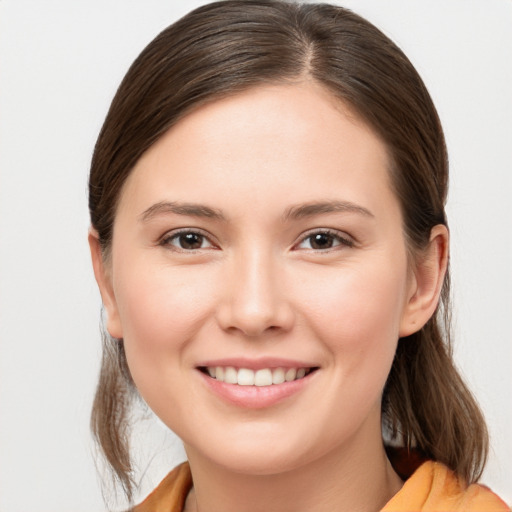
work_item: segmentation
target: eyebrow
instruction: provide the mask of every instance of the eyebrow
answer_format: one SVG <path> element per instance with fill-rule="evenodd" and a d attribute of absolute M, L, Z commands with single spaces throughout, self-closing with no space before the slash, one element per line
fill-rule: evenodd
<path fill-rule="evenodd" d="M 295 205 L 288 208 L 283 215 L 283 221 L 295 220 L 320 214 L 329 213 L 355 213 L 374 218 L 374 216 L 369 210 L 359 205 L 346 201 L 333 200 Z M 139 217 L 142 222 L 147 222 L 159 215 L 172 213 L 186 216 L 201 217 L 219 220 L 226 220 L 225 216 L 220 210 L 196 203 L 187 203 L 179 202 L 161 201 L 147 208 Z"/>
<path fill-rule="evenodd" d="M 142 222 L 147 222 L 155 217 L 159 215 L 172 213 L 175 214 L 188 216 L 209 218 L 217 220 L 225 220 L 225 218 L 221 211 L 201 204 L 177 202 L 161 201 L 147 208 L 139 217 Z"/>
<path fill-rule="evenodd" d="M 351 202 L 345 201 L 331 200 L 333 201 L 326 201 L 309 203 L 292 206 L 286 210 L 283 217 L 285 221 L 288 220 L 295 220 L 320 214 L 329 213 L 355 213 L 374 218 L 373 212 L 361 206 Z"/>

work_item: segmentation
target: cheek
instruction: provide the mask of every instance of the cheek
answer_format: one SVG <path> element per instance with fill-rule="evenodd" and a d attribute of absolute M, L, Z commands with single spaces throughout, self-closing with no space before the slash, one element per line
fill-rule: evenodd
<path fill-rule="evenodd" d="M 343 269 L 322 281 L 311 281 L 305 294 L 308 313 L 306 316 L 311 323 L 311 327 L 323 339 L 339 369 L 341 379 L 352 378 L 351 386 L 355 386 L 358 381 L 363 388 L 375 381 L 385 381 L 394 356 L 399 336 L 400 321 L 405 303 L 406 277 L 405 261 L 403 265 L 385 266 L 386 271 L 382 271 L 382 265 L 371 265 L 354 269 Z"/>
<path fill-rule="evenodd" d="M 157 365 L 164 367 L 169 361 L 162 354 L 167 353 L 174 361 L 179 360 L 180 353 L 210 317 L 214 302 L 215 282 L 197 267 L 193 269 L 171 267 L 165 265 L 149 270 L 128 262 L 119 268 L 115 289 L 123 331 L 123 336 L 132 374 L 136 373 L 138 368 L 148 367 L 153 368 Z"/>
<path fill-rule="evenodd" d="M 404 308 L 406 281 L 405 272 L 397 272 L 390 266 L 384 272 L 369 265 L 362 268 L 346 269 L 330 273 L 323 279 L 317 279 L 313 277 L 306 287 L 304 295 L 311 317 L 323 325 L 321 327 L 334 333 L 353 333 L 352 341 L 355 345 L 360 344 L 362 340 L 358 340 L 357 334 L 375 330 L 385 336 L 390 334 L 398 335 L 399 323 Z"/>

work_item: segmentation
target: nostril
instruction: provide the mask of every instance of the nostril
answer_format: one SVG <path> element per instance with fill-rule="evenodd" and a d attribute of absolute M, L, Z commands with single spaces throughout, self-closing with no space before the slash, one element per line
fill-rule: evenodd
<path fill-rule="evenodd" d="M 241 333 L 248 337 L 253 338 L 272 333 L 276 334 L 281 331 L 289 331 L 294 322 L 294 313 L 286 296 L 269 284 L 265 285 L 261 283 L 261 278 L 257 283 L 252 285 L 245 280 L 236 281 L 234 288 L 226 287 L 223 299 L 217 304 L 216 315 L 219 326 L 225 331 L 232 334 Z M 242 286 L 245 282 L 246 286 Z"/>

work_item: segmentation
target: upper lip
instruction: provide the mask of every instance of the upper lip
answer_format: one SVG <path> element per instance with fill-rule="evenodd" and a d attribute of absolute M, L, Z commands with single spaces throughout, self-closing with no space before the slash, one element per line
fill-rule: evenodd
<path fill-rule="evenodd" d="M 255 370 L 270 368 L 315 368 L 319 366 L 313 362 L 301 360 L 295 360 L 287 358 L 269 357 L 251 358 L 251 359 L 244 357 L 228 358 L 223 358 L 207 360 L 200 362 L 197 366 L 198 368 L 209 367 L 226 367 L 245 368 Z"/>

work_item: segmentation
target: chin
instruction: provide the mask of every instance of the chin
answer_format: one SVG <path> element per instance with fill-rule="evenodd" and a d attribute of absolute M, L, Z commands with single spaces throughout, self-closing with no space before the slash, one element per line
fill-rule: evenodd
<path fill-rule="evenodd" d="M 266 432 L 259 435 L 230 435 L 229 439 L 215 440 L 211 438 L 201 446 L 192 447 L 184 443 L 187 453 L 191 461 L 205 458 L 215 465 L 228 471 L 240 474 L 266 476 L 286 473 L 308 464 L 322 456 L 318 446 L 309 448 L 299 436 L 290 436 L 289 431 L 286 436 L 281 433 L 274 433 Z"/>
<path fill-rule="evenodd" d="M 231 472 L 247 475 L 258 476 L 268 476 L 285 473 L 293 470 L 305 463 L 302 457 L 300 463 L 289 454 L 277 454 L 275 453 L 270 456 L 266 449 L 264 454 L 261 450 L 253 453 L 242 454 L 234 451 L 228 454 L 224 457 L 216 457 L 213 462 Z"/>

